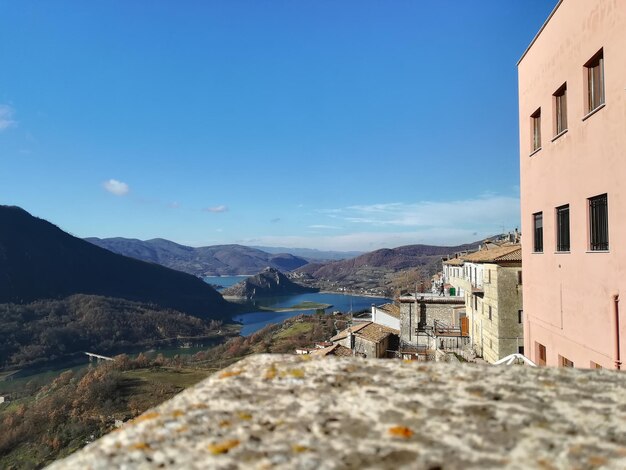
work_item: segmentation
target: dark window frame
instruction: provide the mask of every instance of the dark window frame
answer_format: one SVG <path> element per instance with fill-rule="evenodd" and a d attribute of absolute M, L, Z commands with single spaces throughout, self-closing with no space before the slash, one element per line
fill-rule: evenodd
<path fill-rule="evenodd" d="M 538 365 L 546 365 L 547 363 L 547 350 L 546 346 L 540 343 L 536 342 L 535 341 L 536 346 L 537 356 L 536 361 Z"/>
<path fill-rule="evenodd" d="M 589 247 L 590 251 L 609 251 L 609 237 L 608 214 L 608 194 L 605 193 L 594 197 L 588 198 L 589 222 Z"/>
<path fill-rule="evenodd" d="M 555 137 L 562 133 L 568 130 L 567 115 L 567 83 L 565 83 L 553 94 L 554 100 Z"/>
<path fill-rule="evenodd" d="M 543 253 L 543 247 L 544 249 L 543 240 L 543 212 L 538 212 L 533 214 L 533 251 L 536 253 Z"/>
<path fill-rule="evenodd" d="M 570 232 L 570 225 L 569 204 L 560 206 L 555 209 L 556 217 L 556 236 L 557 240 L 556 247 L 556 252 L 569 252 L 571 247 Z"/>
<path fill-rule="evenodd" d="M 587 102 L 586 110 L 588 114 L 591 113 L 605 104 L 605 85 L 603 49 L 600 49 L 585 65 L 586 70 Z"/>
<path fill-rule="evenodd" d="M 541 108 L 538 108 L 531 116 L 531 154 L 541 149 Z"/>

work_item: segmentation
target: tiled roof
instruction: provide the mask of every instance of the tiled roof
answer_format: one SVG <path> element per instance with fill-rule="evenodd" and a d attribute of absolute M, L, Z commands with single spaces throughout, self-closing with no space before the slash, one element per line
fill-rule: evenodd
<path fill-rule="evenodd" d="M 394 329 L 381 325 L 372 323 L 361 329 L 355 335 L 365 339 L 374 342 L 378 342 L 382 340 L 388 336 L 392 334 L 399 335 L 399 330 Z"/>
<path fill-rule="evenodd" d="M 512 261 L 521 262 L 522 260 L 522 255 L 521 248 L 518 249 L 514 251 L 513 251 L 506 255 L 504 255 L 498 258 L 497 261 Z"/>
<path fill-rule="evenodd" d="M 511 245 L 491 247 L 469 254 L 463 257 L 464 262 L 475 262 L 479 263 L 484 262 L 513 261 L 521 261 L 521 246 L 518 244 L 511 244 Z M 520 252 L 517 254 L 514 252 Z"/>
<path fill-rule="evenodd" d="M 398 305 L 391 303 L 387 303 L 377 307 L 378 309 L 383 311 L 393 317 L 399 319 L 400 317 L 400 308 Z"/>
<path fill-rule="evenodd" d="M 317 349 L 310 353 L 310 355 L 315 356 L 331 356 L 329 355 L 344 357 L 351 357 L 353 354 L 351 349 L 346 347 L 339 344 L 334 344 L 334 345 L 321 349 Z"/>
<path fill-rule="evenodd" d="M 365 322 L 365 323 L 347 328 L 338 333 L 330 339 L 331 342 L 338 341 L 345 338 L 350 334 L 348 333 L 355 333 L 372 323 L 370 322 Z"/>
<path fill-rule="evenodd" d="M 352 350 L 351 349 L 339 344 L 333 349 L 331 355 L 342 357 L 349 357 L 353 356 Z"/>
<path fill-rule="evenodd" d="M 443 261 L 443 264 L 456 266 L 460 266 L 464 263 L 463 259 L 459 258 L 454 258 L 447 260 Z"/>

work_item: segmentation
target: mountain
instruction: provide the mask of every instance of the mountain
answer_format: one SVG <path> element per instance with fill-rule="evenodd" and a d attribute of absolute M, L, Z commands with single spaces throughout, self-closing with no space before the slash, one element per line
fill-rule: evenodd
<path fill-rule="evenodd" d="M 291 281 L 283 274 L 274 268 L 268 267 L 260 273 L 254 276 L 249 277 L 235 285 L 228 288 L 223 291 L 223 295 L 232 297 L 245 298 L 250 300 L 262 297 L 268 297 L 298 294 L 312 292 L 316 292 L 318 289 L 302 286 Z"/>
<path fill-rule="evenodd" d="M 196 248 L 178 244 L 171 241 L 159 238 L 145 241 L 123 238 L 85 238 L 91 243 L 119 254 L 159 264 L 174 269 L 198 276 L 229 275 L 244 275 L 258 272 L 268 266 L 284 271 L 292 271 L 307 264 L 308 260 L 286 253 L 271 254 L 257 249 L 235 244 L 229 245 L 219 245 Z"/>
<path fill-rule="evenodd" d="M 115 298 L 78 294 L 61 299 L 39 300 L 26 304 L 0 304 L 0 366 L 22 366 L 49 361 L 87 351 L 94 351 L 107 355 L 122 351 L 132 351 L 139 347 L 146 348 L 176 344 L 179 339 L 205 337 L 216 334 L 221 322 L 213 320 L 209 322 L 174 310 Z"/>
<path fill-rule="evenodd" d="M 86 241 L 72 236 L 47 221 L 34 217 L 21 208 L 10 206 L 0 206 L 0 303 L 26 303 L 41 299 L 59 299 L 75 294 L 91 294 L 153 304 L 174 309 L 203 318 L 225 318 L 234 310 L 234 306 L 227 302 L 209 285 L 196 277 L 158 265 L 115 254 Z"/>
<path fill-rule="evenodd" d="M 413 287 L 418 283 L 427 290 L 430 284 L 430 276 L 440 270 L 442 256 L 458 252 L 477 248 L 480 242 L 467 244 L 456 246 L 408 245 L 392 249 L 382 249 L 367 253 L 352 259 L 323 263 L 311 263 L 289 274 L 290 278 L 308 286 L 312 286 L 325 290 L 356 293 L 389 297 Z"/>
<path fill-rule="evenodd" d="M 289 253 L 298 257 L 304 258 L 310 261 L 323 261 L 340 260 L 353 258 L 363 254 L 361 251 L 328 251 L 306 248 L 267 247 L 265 246 L 252 246 L 251 248 L 259 249 L 268 253 Z"/>
<path fill-rule="evenodd" d="M 320 278 L 338 281 L 355 274 L 361 269 L 374 268 L 380 268 L 398 271 L 405 269 L 423 267 L 430 275 L 435 273 L 442 256 L 460 251 L 475 249 L 480 242 L 456 246 L 409 245 L 391 249 L 381 249 L 361 255 L 353 259 L 324 263 L 312 263 L 296 270 L 300 273 L 305 273 L 315 278 Z"/>

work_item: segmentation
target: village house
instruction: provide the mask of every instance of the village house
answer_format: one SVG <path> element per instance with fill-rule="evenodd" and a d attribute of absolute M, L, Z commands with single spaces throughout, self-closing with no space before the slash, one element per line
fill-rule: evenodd
<path fill-rule="evenodd" d="M 353 355 L 357 356 L 375 358 L 383 358 L 391 356 L 388 351 L 397 350 L 399 330 L 371 322 L 367 322 L 354 326 L 352 326 L 338 333 L 329 340 L 333 343 L 340 345 L 351 350 Z"/>
<path fill-rule="evenodd" d="M 460 286 L 463 278 L 463 259 L 457 256 L 443 260 L 442 265 L 443 282 L 448 294 L 453 297 L 460 297 L 464 298 L 465 293 Z"/>
<path fill-rule="evenodd" d="M 400 331 L 400 309 L 399 305 L 392 303 L 388 303 L 378 306 L 372 305 L 372 309 L 371 314 L 373 323 L 379 324 Z"/>
<path fill-rule="evenodd" d="M 467 328 L 463 328 L 465 313 L 463 299 L 458 297 L 445 297 L 430 294 L 402 295 L 398 300 L 400 307 L 400 341 L 398 355 L 405 359 L 435 360 L 435 354 L 437 350 L 452 349 L 462 349 L 469 341 L 467 334 Z"/>
<path fill-rule="evenodd" d="M 502 245 L 484 244 L 481 250 L 444 262 L 444 266 L 451 261 L 449 272 L 455 274 L 449 281 L 464 294 L 465 313 L 469 323 L 469 334 L 475 353 L 488 362 L 493 363 L 511 354 L 524 353 L 523 332 L 522 277 L 521 246 L 515 242 Z M 459 259 L 464 265 L 459 266 Z"/>

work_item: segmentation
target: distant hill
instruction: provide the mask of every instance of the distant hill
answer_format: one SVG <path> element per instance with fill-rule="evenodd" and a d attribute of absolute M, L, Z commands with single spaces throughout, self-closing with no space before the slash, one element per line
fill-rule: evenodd
<path fill-rule="evenodd" d="M 252 246 L 251 248 L 258 249 L 270 253 L 289 253 L 295 256 L 301 257 L 311 261 L 321 261 L 340 260 L 353 258 L 363 254 L 365 252 L 357 251 L 329 251 L 306 248 L 267 247 L 265 246 Z"/>
<path fill-rule="evenodd" d="M 254 276 L 249 277 L 235 285 L 228 288 L 223 291 L 223 296 L 243 298 L 250 300 L 263 297 L 268 297 L 298 294 L 318 291 L 315 288 L 305 287 L 290 281 L 286 276 L 276 269 L 268 267 L 260 273 Z"/>
<path fill-rule="evenodd" d="M 480 242 L 454 246 L 409 245 L 391 249 L 382 249 L 367 253 L 351 259 L 326 263 L 312 263 L 296 270 L 298 273 L 302 273 L 318 279 L 324 279 L 334 281 L 342 281 L 374 269 L 381 270 L 399 271 L 410 268 L 422 268 L 429 274 L 433 274 L 437 271 L 442 256 L 459 251 L 475 249 Z"/>
<path fill-rule="evenodd" d="M 167 307 L 203 318 L 225 318 L 235 309 L 227 302 L 209 285 L 196 277 L 155 264 L 148 263 L 113 253 L 81 239 L 72 236 L 47 221 L 34 217 L 20 207 L 0 206 L 0 303 L 26 303 L 41 299 L 60 299 L 75 294 L 91 294 L 124 299 Z"/>
<path fill-rule="evenodd" d="M 174 310 L 130 301 L 99 296 L 77 294 L 63 299 L 41 300 L 26 304 L 0 304 L 0 366 L 23 366 L 39 362 L 46 362 L 85 351 L 94 351 L 104 355 L 143 347 L 147 349 L 151 347 L 175 344 L 178 338 L 196 338 L 215 334 L 221 323 L 213 320 L 209 322 Z"/>
<path fill-rule="evenodd" d="M 256 273 L 268 266 L 284 271 L 292 271 L 307 264 L 308 260 L 286 253 L 271 254 L 257 249 L 235 244 L 227 245 L 219 245 L 196 248 L 178 244 L 168 240 L 158 238 L 145 241 L 123 238 L 85 238 L 89 242 L 113 252 L 145 261 L 156 263 L 174 269 L 198 276 L 231 275 L 242 275 Z"/>

